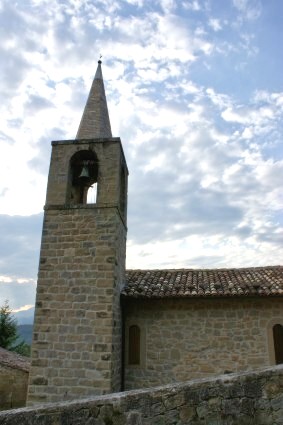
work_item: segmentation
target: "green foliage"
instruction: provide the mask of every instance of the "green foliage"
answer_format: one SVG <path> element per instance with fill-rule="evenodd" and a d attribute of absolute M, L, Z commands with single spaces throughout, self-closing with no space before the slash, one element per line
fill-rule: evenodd
<path fill-rule="evenodd" d="M 6 300 L 4 304 L 0 309 L 0 347 L 1 347 L 10 351 L 13 351 L 25 356 L 30 356 L 30 345 L 26 344 L 24 340 L 19 341 L 19 337 L 17 323 L 16 319 L 13 316 L 7 300 Z"/>

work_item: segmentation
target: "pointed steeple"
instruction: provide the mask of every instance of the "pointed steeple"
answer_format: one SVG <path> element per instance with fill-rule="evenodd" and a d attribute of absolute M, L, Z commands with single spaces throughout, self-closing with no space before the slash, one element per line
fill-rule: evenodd
<path fill-rule="evenodd" d="M 104 85 L 101 67 L 101 60 L 98 60 L 98 66 L 96 72 L 88 98 L 83 114 L 77 134 L 76 139 L 108 138 L 112 137 L 111 129 L 106 99 Z"/>

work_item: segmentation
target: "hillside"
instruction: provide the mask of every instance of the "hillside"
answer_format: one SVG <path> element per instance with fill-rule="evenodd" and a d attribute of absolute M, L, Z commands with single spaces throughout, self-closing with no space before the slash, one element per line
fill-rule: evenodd
<path fill-rule="evenodd" d="M 18 331 L 21 339 L 23 339 L 27 344 L 31 345 L 32 339 L 33 325 L 31 324 L 25 324 L 21 325 L 18 325 Z"/>

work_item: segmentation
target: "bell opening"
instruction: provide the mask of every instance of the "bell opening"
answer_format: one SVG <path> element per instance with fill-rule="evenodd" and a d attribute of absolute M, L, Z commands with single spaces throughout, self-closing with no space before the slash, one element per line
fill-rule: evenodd
<path fill-rule="evenodd" d="M 95 183 L 89 187 L 87 193 L 87 204 L 95 204 L 97 199 L 97 183 Z"/>
<path fill-rule="evenodd" d="M 97 195 L 96 197 L 97 191 L 98 165 L 98 161 L 96 155 L 93 151 L 79 151 L 71 157 L 70 168 L 70 189 L 68 194 L 69 202 L 72 204 L 79 204 L 96 203 Z M 93 190 L 95 185 L 96 191 Z"/>

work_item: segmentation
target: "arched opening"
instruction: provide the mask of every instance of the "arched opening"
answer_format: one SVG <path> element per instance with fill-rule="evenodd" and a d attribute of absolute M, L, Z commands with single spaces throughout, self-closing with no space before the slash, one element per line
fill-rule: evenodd
<path fill-rule="evenodd" d="M 275 363 L 278 364 L 282 364 L 283 362 L 283 326 L 280 324 L 275 324 L 273 327 L 273 339 L 274 345 L 275 359 Z"/>
<path fill-rule="evenodd" d="M 72 156 L 70 163 L 70 176 L 69 183 L 70 189 L 68 192 L 68 202 L 71 204 L 92 204 L 96 203 L 97 197 L 97 190 L 98 168 L 98 160 L 96 154 L 92 151 L 88 151 L 84 150 L 76 153 Z"/>
<path fill-rule="evenodd" d="M 93 183 L 89 188 L 87 192 L 87 204 L 92 204 L 96 203 L 97 197 L 97 183 Z"/>
<path fill-rule="evenodd" d="M 133 325 L 129 327 L 129 335 L 128 356 L 128 361 L 129 365 L 140 365 L 140 344 L 141 334 L 139 326 L 135 325 Z"/>

